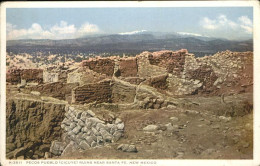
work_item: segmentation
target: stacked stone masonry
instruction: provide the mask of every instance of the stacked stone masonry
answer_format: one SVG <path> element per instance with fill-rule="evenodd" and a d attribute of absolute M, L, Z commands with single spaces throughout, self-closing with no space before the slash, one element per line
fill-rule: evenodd
<path fill-rule="evenodd" d="M 76 149 L 80 149 L 85 150 L 91 148 L 99 147 L 111 143 L 116 142 L 123 136 L 124 132 L 124 122 L 117 118 L 111 123 L 106 122 L 101 120 L 95 116 L 95 113 L 90 110 L 86 110 L 77 108 L 69 105 L 66 109 L 65 117 L 60 127 L 64 130 L 61 142 L 57 141 L 53 141 L 51 146 L 50 151 L 53 155 L 61 155 L 67 152 L 72 146 Z"/>

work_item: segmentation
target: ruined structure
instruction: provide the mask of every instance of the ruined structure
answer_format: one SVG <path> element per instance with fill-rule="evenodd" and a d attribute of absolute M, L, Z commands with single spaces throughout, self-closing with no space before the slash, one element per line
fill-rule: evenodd
<path fill-rule="evenodd" d="M 253 84 L 253 52 L 233 52 L 227 51 L 216 53 L 215 55 L 196 58 L 193 54 L 189 54 L 187 50 L 183 49 L 175 52 L 171 51 L 144 52 L 134 57 L 127 57 L 121 58 L 117 57 L 89 59 L 82 62 L 80 67 L 71 69 L 53 70 L 45 71 L 38 69 L 21 69 L 8 71 L 7 76 L 7 80 L 8 88 L 14 86 L 9 92 L 17 90 L 18 97 L 9 96 L 7 104 L 7 115 L 6 119 L 7 127 L 7 158 L 18 158 L 22 156 L 26 158 L 40 158 L 44 157 L 45 153 L 55 155 L 62 155 L 73 149 L 83 149 L 94 148 L 118 141 L 124 134 L 124 123 L 113 115 L 112 120 L 106 121 L 97 116 L 94 110 L 103 104 L 108 107 L 118 108 L 141 109 L 150 109 L 173 108 L 179 105 L 183 105 L 189 102 L 183 101 L 179 97 L 199 95 L 206 96 L 216 96 L 225 93 L 233 93 L 237 94 L 247 92 L 252 92 Z M 26 99 L 19 99 L 20 92 Z M 45 96 L 54 97 L 49 99 L 42 98 Z M 16 88 L 17 84 L 25 84 Z M 28 99 L 27 96 L 33 96 Z M 90 108 L 94 108 L 91 112 Z"/>

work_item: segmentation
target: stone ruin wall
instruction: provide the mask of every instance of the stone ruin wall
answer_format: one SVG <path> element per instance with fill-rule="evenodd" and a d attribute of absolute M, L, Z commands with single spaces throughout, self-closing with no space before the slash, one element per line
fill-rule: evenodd
<path fill-rule="evenodd" d="M 248 85 L 249 89 L 246 90 L 252 92 L 253 78 L 253 52 L 242 52 L 244 53 L 237 52 L 225 51 L 217 53 L 212 56 L 208 56 L 199 58 L 195 58 L 193 55 L 188 58 L 186 58 L 185 69 L 182 77 L 186 79 L 198 81 L 202 84 L 199 90 L 202 93 L 210 93 L 214 95 L 225 93 L 225 91 L 231 91 L 235 93 L 243 92 Z"/>
<path fill-rule="evenodd" d="M 160 92 L 172 96 L 177 96 L 197 94 L 205 94 L 218 95 L 226 91 L 233 91 L 237 93 L 245 91 L 252 91 L 253 77 L 253 52 L 248 52 L 240 53 L 227 51 L 218 53 L 212 56 L 197 58 L 192 54 L 188 53 L 186 49 L 174 52 L 170 51 L 144 52 L 135 57 L 123 58 L 115 57 L 90 59 L 82 62 L 82 66 L 66 75 L 66 82 L 69 84 L 48 84 L 52 87 L 48 89 L 48 85 L 33 89 L 49 95 L 53 90 L 55 92 L 62 88 L 61 86 L 65 86 L 65 93 L 61 92 L 61 96 L 57 95 L 55 96 L 63 100 L 65 96 L 71 96 L 73 103 L 80 103 L 103 102 L 112 103 L 116 102 L 123 103 L 131 103 L 135 97 L 136 93 L 134 88 L 142 84 L 148 85 Z M 7 73 L 7 81 L 14 84 L 19 82 L 23 78 L 29 81 L 36 81 L 45 80 L 41 70 L 37 70 L 31 69 L 27 74 L 23 73 L 28 70 L 18 70 Z M 108 83 L 99 83 L 108 79 L 113 80 Z M 127 84 L 123 82 L 127 82 L 132 85 L 124 87 Z M 70 86 L 78 83 L 79 87 Z M 114 78 L 118 78 L 121 82 L 115 80 Z M 36 79 L 32 76 L 37 76 Z"/>
<path fill-rule="evenodd" d="M 54 73 L 45 71 L 43 73 L 43 82 L 45 83 L 49 83 L 58 82 L 59 80 L 59 74 L 58 73 Z"/>
<path fill-rule="evenodd" d="M 123 58 L 119 60 L 119 73 L 121 77 L 137 77 L 138 73 L 138 71 L 137 58 Z"/>
<path fill-rule="evenodd" d="M 111 80 L 104 80 L 102 81 L 97 83 L 87 84 L 74 88 L 72 92 L 72 103 L 80 103 L 80 104 L 96 102 L 97 103 L 103 103 L 103 102 L 107 103 L 111 103 L 112 92 L 111 85 Z"/>
<path fill-rule="evenodd" d="M 28 82 L 43 83 L 43 70 L 41 69 L 15 69 L 17 70 L 13 70 L 7 71 L 6 80 L 8 82 L 12 84 L 20 84 L 22 80 L 26 80 L 24 81 Z"/>
<path fill-rule="evenodd" d="M 36 86 L 27 87 L 25 88 L 28 92 L 26 93 L 30 93 L 31 91 L 35 91 L 40 92 L 41 95 L 48 96 L 56 98 L 60 100 L 65 100 L 69 102 L 71 102 L 71 93 L 73 89 L 79 86 L 79 84 L 77 83 L 67 83 L 59 82 L 55 82 L 53 83 L 49 83 L 43 84 Z"/>
<path fill-rule="evenodd" d="M 94 71 L 98 73 L 105 74 L 108 76 L 113 76 L 114 72 L 114 68 L 115 64 L 114 60 L 112 60 L 108 58 L 99 58 L 101 59 L 87 60 L 82 62 L 82 66 L 84 67 L 85 66 L 89 68 L 89 69 Z"/>

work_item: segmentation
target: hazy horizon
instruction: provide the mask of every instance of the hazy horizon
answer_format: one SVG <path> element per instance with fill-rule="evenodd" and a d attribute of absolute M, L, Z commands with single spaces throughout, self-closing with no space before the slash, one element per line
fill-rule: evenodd
<path fill-rule="evenodd" d="M 30 39 L 49 39 L 53 40 L 66 39 L 74 39 L 94 35 L 101 35 L 116 34 L 127 35 L 136 34 L 139 32 L 158 32 L 177 33 L 183 35 L 189 35 L 197 37 L 205 37 L 222 38 L 230 40 L 245 40 L 253 38 L 253 7 L 187 7 L 151 8 L 143 7 L 141 8 L 36 8 L 8 8 L 6 14 L 7 40 Z"/>

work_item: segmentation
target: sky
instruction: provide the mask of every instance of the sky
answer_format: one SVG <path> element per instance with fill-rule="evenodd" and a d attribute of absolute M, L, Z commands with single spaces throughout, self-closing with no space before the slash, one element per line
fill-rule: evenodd
<path fill-rule="evenodd" d="M 7 8 L 6 15 L 7 40 L 24 39 L 73 39 L 95 34 L 119 34 L 123 35 L 128 34 L 133 34 L 146 31 L 161 32 L 176 32 L 182 34 L 186 34 L 198 36 L 206 36 L 211 37 L 224 38 L 232 40 L 249 39 L 253 37 L 253 7 L 182 7 L 138 8 L 134 8 Z"/>

